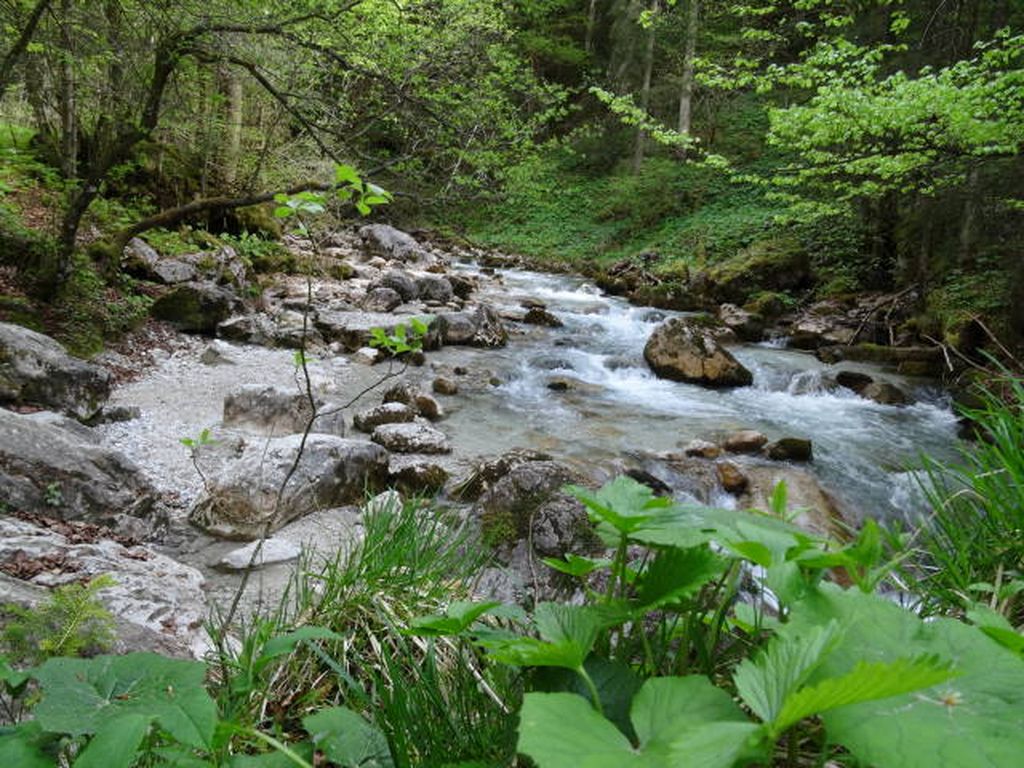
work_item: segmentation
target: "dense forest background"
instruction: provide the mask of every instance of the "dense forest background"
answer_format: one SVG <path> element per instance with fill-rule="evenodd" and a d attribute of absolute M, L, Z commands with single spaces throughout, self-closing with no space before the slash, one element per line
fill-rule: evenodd
<path fill-rule="evenodd" d="M 653 303 L 688 308 L 726 300 L 766 310 L 875 290 L 903 292 L 917 303 L 914 317 L 900 332 L 957 346 L 962 350 L 1017 344 L 1024 333 L 1024 274 L 1020 152 L 1024 137 L 1024 5 L 1016 0 L 786 0 L 725 3 L 718 0 L 296 0 L 156 0 L 3 0 L 0 4 L 0 264 L 0 318 L 50 324 L 78 351 L 89 352 L 145 315 L 148 298 L 120 269 L 123 244 L 135 234 L 171 254 L 231 244 L 248 258 L 276 268 L 274 242 L 281 232 L 264 204 L 276 191 L 329 186 L 335 163 L 346 163 L 396 195 L 396 203 L 374 216 L 571 267 Z"/>

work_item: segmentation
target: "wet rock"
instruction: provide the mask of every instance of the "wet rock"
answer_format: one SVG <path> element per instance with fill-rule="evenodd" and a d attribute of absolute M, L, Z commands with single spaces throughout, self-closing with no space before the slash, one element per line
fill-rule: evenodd
<path fill-rule="evenodd" d="M 382 328 L 391 333 L 401 320 L 392 314 L 376 312 L 365 312 L 333 311 L 324 310 L 319 312 L 314 324 L 327 342 L 338 341 L 348 352 L 354 352 L 364 347 L 368 347 L 372 336 L 372 328 Z"/>
<path fill-rule="evenodd" d="M 371 366 L 379 362 L 383 357 L 382 352 L 378 349 L 370 347 L 362 347 L 353 353 L 353 361 L 357 363 Z"/>
<path fill-rule="evenodd" d="M 234 550 L 223 557 L 218 564 L 221 568 L 232 570 L 242 570 L 255 569 L 268 565 L 296 560 L 301 555 L 302 549 L 298 544 L 284 539 L 271 537 L 264 540 L 261 544 L 257 541 Z"/>
<path fill-rule="evenodd" d="M 419 295 L 417 284 L 413 277 L 404 271 L 392 270 L 382 275 L 375 285 L 373 289 L 389 289 L 399 296 L 401 301 L 393 307 L 386 311 L 390 311 L 401 303 L 415 300 Z"/>
<path fill-rule="evenodd" d="M 766 445 L 765 450 L 766 455 L 773 460 L 784 461 L 805 462 L 813 460 L 813 451 L 812 442 L 807 439 L 791 437 L 785 437 Z"/>
<path fill-rule="evenodd" d="M 443 344 L 482 347 L 501 347 L 507 343 L 508 333 L 497 313 L 489 305 L 481 304 L 474 310 L 455 313 L 443 313 L 437 316 L 437 324 Z"/>
<path fill-rule="evenodd" d="M 45 510 L 49 515 L 68 520 L 83 520 L 110 526 L 131 525 L 141 531 L 140 522 L 129 518 L 147 519 L 155 504 L 155 492 L 135 465 L 121 454 L 83 439 L 73 432 L 4 410 L 0 410 L 0 498 L 9 508 L 26 511 Z"/>
<path fill-rule="evenodd" d="M 561 557 L 569 553 L 593 552 L 600 546 L 583 505 L 562 490 L 566 484 L 583 482 L 576 473 L 564 465 L 550 461 L 529 461 L 517 465 L 495 483 L 480 500 L 479 514 L 484 542 L 506 553 L 517 541 L 530 539 L 534 552 L 540 556 Z"/>
<path fill-rule="evenodd" d="M 404 423 L 412 422 L 416 415 L 414 410 L 406 404 L 398 402 L 387 402 L 357 413 L 354 418 L 354 426 L 359 430 L 370 434 L 378 427 L 385 424 Z"/>
<path fill-rule="evenodd" d="M 432 390 L 436 393 L 449 396 L 458 394 L 459 390 L 458 384 L 453 380 L 443 377 L 436 377 L 432 384 Z"/>
<path fill-rule="evenodd" d="M 700 440 L 693 440 L 683 447 L 683 454 L 688 457 L 698 457 L 708 459 L 713 459 L 718 458 L 721 454 L 721 448 L 717 445 L 708 441 Z"/>
<path fill-rule="evenodd" d="M 430 421 L 437 421 L 445 417 L 445 413 L 443 409 L 436 399 L 429 395 L 424 393 L 417 393 L 413 398 L 412 405 L 419 414 Z"/>
<path fill-rule="evenodd" d="M 836 382 L 841 386 L 857 393 L 861 392 L 869 385 L 874 383 L 874 379 L 869 375 L 855 371 L 845 370 L 841 370 L 836 373 L 835 378 Z"/>
<path fill-rule="evenodd" d="M 548 454 L 530 449 L 514 449 L 501 455 L 478 462 L 466 477 L 460 480 L 453 491 L 453 496 L 464 501 L 472 501 L 477 499 L 492 487 L 495 483 L 514 469 L 525 463 L 537 461 L 550 461 L 552 457 Z"/>
<path fill-rule="evenodd" d="M 892 383 L 875 381 L 865 387 L 859 392 L 860 396 L 884 405 L 906 405 L 909 401 L 907 395 L 898 387 Z"/>
<path fill-rule="evenodd" d="M 189 512 L 189 521 L 215 536 L 237 540 L 253 540 L 274 532 L 286 524 L 315 510 L 337 507 L 362 499 L 367 487 L 380 486 L 387 477 L 388 456 L 386 451 L 374 443 L 321 434 L 309 434 L 296 466 L 302 435 L 294 435 L 257 442 L 246 447 L 242 455 L 210 480 L 207 491 Z M 281 493 L 282 482 L 290 475 L 289 482 Z"/>
<path fill-rule="evenodd" d="M 811 313 L 798 318 L 791 327 L 789 345 L 799 349 L 816 349 L 823 346 L 832 345 L 846 345 L 852 341 L 856 332 L 856 327 L 850 327 L 845 318 L 829 315 L 822 315 Z"/>
<path fill-rule="evenodd" d="M 555 376 L 547 379 L 546 386 L 549 390 L 557 392 L 580 392 L 588 394 L 597 394 L 603 391 L 603 387 L 569 376 Z"/>
<path fill-rule="evenodd" d="M 417 391 L 412 385 L 405 381 L 401 381 L 389 387 L 384 393 L 382 397 L 382 402 L 387 403 L 401 403 L 405 405 L 412 406 Z"/>
<path fill-rule="evenodd" d="M 362 240 L 364 247 L 369 253 L 387 258 L 403 261 L 413 261 L 422 260 L 425 254 L 425 249 L 410 235 L 389 225 L 379 224 L 372 224 L 360 228 L 359 235 Z"/>
<path fill-rule="evenodd" d="M 804 468 L 782 464 L 749 466 L 745 470 L 749 482 L 748 491 L 738 500 L 743 507 L 765 510 L 771 509 L 771 497 L 778 483 L 785 482 L 787 489 L 787 501 L 789 510 L 799 510 L 800 514 L 796 518 L 795 523 L 810 532 L 844 540 L 848 537 L 849 528 L 843 525 L 844 517 L 835 499 L 820 484 L 814 474 Z"/>
<path fill-rule="evenodd" d="M 224 426 L 268 436 L 304 433 L 313 414 L 313 409 L 308 397 L 305 393 L 254 384 L 244 386 L 225 397 L 223 409 L 223 422 Z M 322 401 L 317 399 L 317 415 L 310 432 L 343 436 L 346 431 L 343 414 Z"/>
<path fill-rule="evenodd" d="M 442 304 L 450 302 L 454 296 L 453 286 L 447 278 L 438 275 L 426 274 L 417 277 L 415 282 L 418 296 L 422 301 L 435 302 Z"/>
<path fill-rule="evenodd" d="M 24 581 L 0 575 L 0 602 L 39 604 L 47 599 L 49 592 L 41 590 L 109 574 L 115 583 L 99 592 L 99 599 L 116 620 L 114 651 L 151 650 L 174 656 L 200 656 L 209 648 L 203 627 L 207 614 L 202 575 L 198 571 L 143 546 L 123 544 L 110 538 L 84 539 L 12 517 L 0 517 L 0 562 L 7 563 L 19 558 L 25 561 L 48 559 L 66 564 L 66 569 L 44 569 Z"/>
<path fill-rule="evenodd" d="M 408 454 L 446 454 L 451 452 L 451 446 L 445 434 L 434 428 L 422 423 L 393 423 L 379 426 L 373 431 L 371 439 L 391 451 Z"/>
<path fill-rule="evenodd" d="M 721 323 L 735 333 L 737 337 L 745 341 L 756 342 L 763 338 L 765 327 L 764 319 L 760 314 L 743 309 L 733 304 L 722 304 L 718 311 L 718 317 Z"/>
<path fill-rule="evenodd" d="M 530 307 L 523 318 L 523 322 L 529 324 L 556 328 L 563 327 L 564 323 L 555 315 L 543 307 L 535 307 Z"/>
<path fill-rule="evenodd" d="M 818 358 L 824 362 L 832 364 L 843 361 L 860 362 L 871 362 L 895 366 L 898 372 L 910 375 L 920 375 L 941 376 L 945 369 L 945 360 L 942 349 L 938 347 L 902 347 L 873 344 L 857 344 L 855 345 L 837 345 L 820 347 L 815 353 Z"/>
<path fill-rule="evenodd" d="M 671 318 L 654 331 L 644 349 L 645 360 L 656 375 L 663 378 L 715 387 L 746 386 L 752 384 L 753 375 L 734 358 L 732 354 L 720 345 L 707 322 L 692 318 Z"/>
<path fill-rule="evenodd" d="M 362 304 L 363 309 L 373 312 L 390 312 L 400 305 L 403 300 L 400 294 L 391 288 L 382 286 L 374 288 L 368 292 Z"/>
<path fill-rule="evenodd" d="M 88 419 L 96 413 L 110 394 L 111 375 L 104 369 L 70 356 L 63 346 L 50 337 L 13 324 L 0 323 L 0 403 L 32 404 L 58 410 L 80 419 Z"/>
<path fill-rule="evenodd" d="M 759 452 L 769 440 L 764 434 L 754 430 L 741 430 L 727 436 L 723 443 L 723 447 L 727 452 L 751 454 Z"/>
<path fill-rule="evenodd" d="M 404 457 L 394 456 L 389 469 L 388 483 L 395 487 L 402 493 L 407 495 L 430 494 L 438 492 L 444 487 L 449 478 L 449 472 L 439 464 L 417 459 L 410 462 Z"/>
<path fill-rule="evenodd" d="M 723 488 L 728 492 L 734 494 L 739 494 L 745 491 L 749 484 L 749 479 L 744 473 L 734 462 L 724 461 L 716 464 L 716 471 L 720 482 Z"/>
<path fill-rule="evenodd" d="M 457 298 L 465 300 L 469 299 L 478 286 L 475 279 L 466 275 L 456 273 L 448 274 L 448 280 L 452 288 L 454 294 Z"/>
<path fill-rule="evenodd" d="M 194 282 L 180 285 L 157 300 L 151 308 L 151 313 L 155 318 L 169 322 L 180 330 L 190 333 L 214 334 L 219 324 L 230 317 L 240 302 L 233 291 L 210 282 Z"/>

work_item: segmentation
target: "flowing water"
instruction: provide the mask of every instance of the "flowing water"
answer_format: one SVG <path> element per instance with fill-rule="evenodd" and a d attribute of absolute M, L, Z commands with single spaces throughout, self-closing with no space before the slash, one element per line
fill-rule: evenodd
<path fill-rule="evenodd" d="M 487 292 L 487 300 L 512 312 L 525 299 L 540 299 L 564 324 L 563 328 L 530 330 L 525 336 L 514 337 L 506 349 L 449 353 L 495 371 L 503 382 L 496 392 L 467 395 L 444 425 L 469 451 L 491 454 L 515 446 L 530 446 L 585 460 L 609 458 L 640 449 L 655 451 L 674 450 L 697 438 L 713 439 L 736 429 L 757 429 L 773 439 L 785 436 L 809 437 L 814 443 L 813 470 L 852 516 L 890 517 L 914 513 L 916 485 L 909 471 L 923 451 L 945 458 L 952 455 L 957 425 L 946 396 L 924 382 L 909 380 L 876 366 L 845 363 L 841 366 L 893 382 L 912 394 L 915 403 L 906 407 L 885 406 L 861 398 L 850 391 L 822 386 L 833 367 L 819 362 L 812 354 L 780 348 L 778 343 L 736 346 L 732 352 L 754 375 L 753 386 L 722 391 L 655 378 L 646 365 L 641 352 L 650 334 L 671 312 L 631 306 L 623 300 L 606 296 L 582 279 L 514 270 L 499 271 L 502 285 Z M 553 391 L 547 386 L 552 377 L 568 377 L 581 383 L 568 391 Z"/>

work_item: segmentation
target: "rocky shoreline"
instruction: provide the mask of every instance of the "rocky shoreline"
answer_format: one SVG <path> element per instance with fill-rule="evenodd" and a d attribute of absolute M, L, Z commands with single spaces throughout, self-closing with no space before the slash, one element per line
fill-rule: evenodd
<path fill-rule="evenodd" d="M 628 473 L 663 494 L 680 492 L 703 503 L 766 508 L 776 483 L 784 479 L 801 524 L 814 533 L 835 534 L 844 528 L 838 503 L 801 464 L 814 458 L 810 440 L 786 434 L 773 441 L 758 431 L 734 430 L 717 441 L 694 440 L 677 451 L 639 452 L 589 464 L 543 451 L 523 450 L 484 457 L 464 450 L 446 430 L 446 409 L 467 394 L 491 391 L 504 382 L 490 370 L 469 365 L 430 365 L 436 350 L 457 347 L 492 349 L 539 331 L 556 332 L 563 322 L 537 297 L 511 308 L 488 301 L 502 292 L 502 277 L 486 266 L 475 273 L 454 268 L 457 262 L 493 263 L 501 259 L 478 251 L 428 246 L 389 226 L 373 225 L 312 241 L 288 237 L 285 244 L 297 261 L 312 264 L 312 273 L 256 277 L 231 250 L 166 260 L 140 240 L 127 248 L 126 267 L 159 287 L 152 315 L 163 324 L 146 328 L 122 347 L 89 363 L 70 357 L 54 340 L 17 326 L 0 325 L 0 400 L 13 410 L 0 409 L 0 496 L 3 500 L 0 602 L 42 600 L 35 590 L 112 572 L 116 585 L 102 592 L 104 603 L 134 630 L 128 645 L 184 655 L 202 653 L 207 594 L 199 563 L 210 561 L 203 548 L 224 552 L 218 566 L 232 570 L 294 560 L 305 547 L 327 554 L 358 538 L 360 509 L 368 493 L 385 493 L 370 504 L 439 493 L 495 552 L 495 566 L 481 575 L 480 592 L 522 602 L 549 596 L 562 587 L 557 579 L 538 584 L 533 563 L 539 557 L 592 553 L 598 546 L 580 503 L 561 490 L 568 481 L 594 487 L 612 474 Z M 717 388 L 748 386 L 754 377 L 728 350 L 737 341 L 761 340 L 783 329 L 797 346 L 851 361 L 871 356 L 874 348 L 852 345 L 857 312 L 840 321 L 819 311 L 769 326 L 759 314 L 726 303 L 713 315 L 669 317 L 654 331 L 642 352 L 650 369 L 666 379 Z M 432 319 L 422 350 L 391 360 L 370 344 L 374 327 L 390 333 L 416 316 Z M 822 386 L 842 388 L 888 406 L 907 403 L 909 394 L 856 370 L 840 371 Z M 161 409 L 194 408 L 216 426 L 215 436 L 173 433 L 155 422 Z M 155 461 L 119 424 L 148 423 L 165 446 Z M 161 399 L 176 377 L 195 376 L 200 365 L 212 378 L 183 396 L 194 403 Z M 546 381 L 552 392 L 585 393 L 587 383 L 561 374 Z M 932 371 L 933 355 L 902 351 L 916 373 Z M 242 542 L 266 538 L 260 554 L 215 540 Z M 135 405 L 120 395 L 132 391 Z"/>

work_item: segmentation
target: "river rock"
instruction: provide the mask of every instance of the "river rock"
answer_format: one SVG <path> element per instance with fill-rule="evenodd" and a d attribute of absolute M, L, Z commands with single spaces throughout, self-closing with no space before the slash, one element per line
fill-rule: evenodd
<path fill-rule="evenodd" d="M 531 539 L 534 552 L 541 556 L 561 557 L 569 553 L 594 552 L 600 545 L 583 504 L 562 490 L 566 484 L 584 482 L 574 471 L 562 464 L 550 461 L 529 461 L 517 465 L 495 483 L 480 500 L 478 512 L 484 541 L 500 550 L 508 551 L 517 541 Z"/>
<path fill-rule="evenodd" d="M 644 358 L 658 377 L 715 387 L 746 386 L 752 384 L 753 376 L 730 352 L 720 345 L 713 330 L 707 326 L 706 322 L 687 318 L 670 318 L 654 331 L 644 349 Z"/>
<path fill-rule="evenodd" d="M 432 390 L 439 394 L 451 396 L 458 394 L 459 390 L 458 384 L 454 381 L 445 377 L 436 377 L 432 384 Z"/>
<path fill-rule="evenodd" d="M 446 435 L 438 430 L 423 423 L 393 423 L 379 426 L 373 431 L 371 439 L 375 442 L 394 452 L 408 454 L 443 454 L 450 453 L 452 449 Z"/>
<path fill-rule="evenodd" d="M 460 299 L 467 300 L 471 297 L 472 293 L 477 290 L 478 285 L 475 279 L 469 276 L 457 273 L 448 274 L 448 280 L 456 297 Z"/>
<path fill-rule="evenodd" d="M 412 407 L 423 417 L 431 421 L 437 421 L 443 419 L 445 415 L 444 410 L 438 401 L 430 395 L 425 393 L 419 392 L 414 395 L 412 403 Z"/>
<path fill-rule="evenodd" d="M 750 454 L 759 452 L 769 440 L 764 434 L 754 430 L 742 430 L 729 434 L 723 442 L 723 447 L 727 452 L 734 453 L 741 453 Z"/>
<path fill-rule="evenodd" d="M 238 362 L 233 349 L 228 345 L 221 341 L 216 340 L 204 349 L 200 356 L 200 362 L 210 367 L 229 365 L 237 365 Z"/>
<path fill-rule="evenodd" d="M 830 493 L 823 488 L 813 473 L 804 468 L 782 464 L 749 466 L 744 469 L 749 482 L 747 492 L 738 500 L 742 506 L 763 510 L 771 509 L 771 498 L 776 486 L 780 481 L 786 483 L 789 510 L 801 510 L 794 523 L 813 533 L 844 539 L 848 537 L 848 529 L 843 524 L 844 517 L 836 501 Z"/>
<path fill-rule="evenodd" d="M 563 327 L 564 323 L 555 315 L 543 307 L 534 306 L 529 308 L 523 318 L 523 322 L 529 324 L 556 328 Z"/>
<path fill-rule="evenodd" d="M 18 325 L 0 322 L 0 403 L 32 404 L 58 410 L 83 420 L 94 416 L 110 394 L 111 375 L 104 369 L 70 356 L 61 344 L 49 337 Z"/>
<path fill-rule="evenodd" d="M 218 564 L 222 568 L 233 570 L 243 570 L 254 569 L 273 564 L 287 562 L 297 559 L 301 555 L 302 547 L 291 541 L 274 537 L 269 537 L 262 542 L 256 541 L 232 551 L 223 557 Z M 259 553 L 253 556 L 258 547 Z"/>
<path fill-rule="evenodd" d="M 417 458 L 394 455 L 391 459 L 389 470 L 388 483 L 396 488 L 402 493 L 407 495 L 430 494 L 436 493 L 443 489 L 449 478 L 449 471 L 439 464 Z"/>
<path fill-rule="evenodd" d="M 765 446 L 765 454 L 772 460 L 802 462 L 812 461 L 813 457 L 813 451 L 812 442 L 807 439 L 792 437 L 784 437 Z"/>
<path fill-rule="evenodd" d="M 403 300 L 401 295 L 392 288 L 384 286 L 379 286 L 370 290 L 367 294 L 362 304 L 363 309 L 372 312 L 390 312 L 400 305 Z"/>
<path fill-rule="evenodd" d="M 112 576 L 114 584 L 98 593 L 99 599 L 116 620 L 115 652 L 150 650 L 173 656 L 200 656 L 210 647 L 203 628 L 207 613 L 202 575 L 195 569 L 177 562 L 144 546 L 130 545 L 65 526 L 56 529 L 13 517 L 0 517 L 0 562 L 13 565 L 27 577 L 23 580 L 0 575 L 0 601 L 32 605 L 42 603 L 49 595 L 39 588 L 51 588 L 104 575 Z M 60 563 L 58 568 L 43 567 L 31 576 L 33 563 Z"/>
<path fill-rule="evenodd" d="M 415 300 L 419 296 L 416 280 L 409 274 L 403 271 L 397 270 L 391 270 L 381 276 L 374 286 L 374 288 L 384 288 L 392 290 L 400 296 L 402 302 L 407 302 Z"/>
<path fill-rule="evenodd" d="M 414 420 L 416 413 L 409 405 L 399 402 L 387 402 L 380 405 L 361 411 L 354 416 L 353 422 L 355 427 L 362 432 L 371 433 L 378 427 L 385 424 L 408 423 Z"/>
<path fill-rule="evenodd" d="M 322 310 L 317 314 L 315 325 L 327 342 L 338 342 L 350 353 L 369 346 L 373 328 L 381 328 L 392 334 L 398 324 L 408 324 L 414 316 L 400 317 L 392 314 L 377 312 L 343 311 Z M 436 346 L 438 334 L 432 323 L 423 344 L 427 350 Z"/>
<path fill-rule="evenodd" d="M 169 322 L 180 330 L 189 333 L 214 334 L 220 323 L 229 318 L 240 302 L 233 291 L 210 282 L 193 282 L 182 284 L 160 298 L 151 306 L 151 313 L 155 318 Z"/>
<path fill-rule="evenodd" d="M 155 492 L 135 465 L 121 454 L 83 439 L 70 431 L 4 410 L 0 409 L 0 498 L 9 508 L 27 511 L 46 511 L 49 515 L 68 520 L 81 520 L 106 525 L 116 529 L 120 526 L 131 527 L 135 533 L 145 533 L 147 526 L 140 522 L 149 516 L 156 499 Z"/>
<path fill-rule="evenodd" d="M 300 447 L 302 435 L 295 435 L 258 442 L 248 446 L 241 456 L 210 481 L 207 491 L 191 510 L 188 520 L 213 535 L 234 540 L 253 540 L 276 531 L 289 522 L 318 509 L 334 508 L 361 499 L 366 488 L 381 485 L 387 476 L 388 456 L 383 448 L 370 442 L 320 434 L 309 434 L 297 465 L 279 501 L 278 496 L 283 482 L 291 471 Z"/>
<path fill-rule="evenodd" d="M 765 327 L 764 319 L 760 314 L 742 309 L 736 305 L 727 303 L 720 306 L 718 312 L 718 318 L 721 323 L 735 333 L 737 337 L 745 341 L 756 342 L 763 338 Z"/>
<path fill-rule="evenodd" d="M 684 455 L 688 457 L 698 457 L 708 459 L 713 459 L 718 458 L 721 454 L 721 448 L 714 443 L 703 440 L 691 440 L 683 449 Z"/>
<path fill-rule="evenodd" d="M 305 432 L 314 411 L 306 394 L 270 386 L 254 384 L 244 386 L 230 393 L 225 397 L 223 409 L 223 426 L 268 436 L 279 436 Z M 309 431 L 317 433 L 345 436 L 345 425 L 343 414 L 322 401 L 317 400 L 317 416 Z"/>
<path fill-rule="evenodd" d="M 590 383 L 574 377 L 568 376 L 553 376 L 546 379 L 546 387 L 550 390 L 556 392 L 579 392 L 589 394 L 598 394 L 605 390 L 599 385 Z"/>
<path fill-rule="evenodd" d="M 480 304 L 473 310 L 454 313 L 443 313 L 438 316 L 437 320 L 442 342 L 446 345 L 459 345 L 479 347 L 501 347 L 507 343 L 508 333 L 497 313 L 489 305 Z"/>
<path fill-rule="evenodd" d="M 445 304 L 451 301 L 454 296 L 453 287 L 447 278 L 437 275 L 426 274 L 418 276 L 415 281 L 418 297 L 423 301 Z"/>
<path fill-rule="evenodd" d="M 382 358 L 383 354 L 379 349 L 371 347 L 361 347 L 352 354 L 352 360 L 357 363 L 372 366 L 379 362 Z"/>
<path fill-rule="evenodd" d="M 720 482 L 724 490 L 733 494 L 740 494 L 748 488 L 749 481 L 747 477 L 744 473 L 735 463 L 728 461 L 724 461 L 716 464 L 716 471 Z"/>
<path fill-rule="evenodd" d="M 401 261 L 418 261 L 424 258 L 425 252 L 422 246 L 410 235 L 389 225 L 381 224 L 372 224 L 360 228 L 359 235 L 362 240 L 364 248 L 368 253 L 390 259 L 395 259 Z"/>
<path fill-rule="evenodd" d="M 846 318 L 842 316 L 819 314 L 814 310 L 796 319 L 791 327 L 789 345 L 801 349 L 816 349 L 820 347 L 831 345 L 845 345 L 853 341 L 857 329 L 850 326 Z"/>
<path fill-rule="evenodd" d="M 908 402 L 908 397 L 901 389 L 892 383 L 886 382 L 875 381 L 865 387 L 859 392 L 860 396 L 884 405 L 906 405 Z"/>
<path fill-rule="evenodd" d="M 454 490 L 453 495 L 457 498 L 464 501 L 472 501 L 477 499 L 486 492 L 499 480 L 516 468 L 528 462 L 551 461 L 551 455 L 530 449 L 514 449 L 499 456 L 479 461 L 473 468 L 467 476 L 459 481 Z"/>
<path fill-rule="evenodd" d="M 835 375 L 835 379 L 838 384 L 859 394 L 868 386 L 874 382 L 874 379 L 869 375 L 855 371 L 845 370 L 840 370 Z"/>

